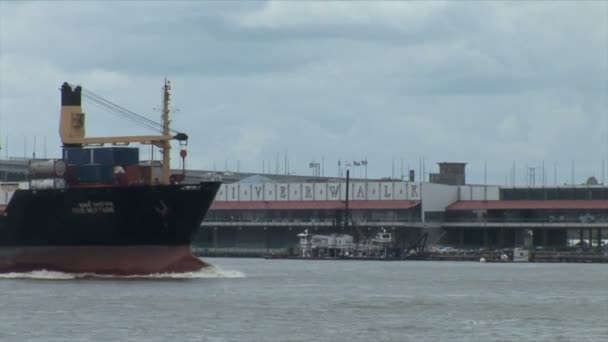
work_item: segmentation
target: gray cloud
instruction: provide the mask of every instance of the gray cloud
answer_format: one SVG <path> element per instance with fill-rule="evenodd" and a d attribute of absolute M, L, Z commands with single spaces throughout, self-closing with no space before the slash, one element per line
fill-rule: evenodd
<path fill-rule="evenodd" d="M 468 2 L 328 2 L 152 2 L 105 3 L 101 2 L 21 3 L 0 2 L 0 135 L 8 135 L 13 145 L 20 145 L 23 136 L 47 136 L 56 145 L 57 86 L 64 80 L 76 81 L 125 106 L 154 117 L 159 115 L 151 109 L 158 104 L 162 78 L 167 75 L 174 83 L 175 124 L 191 134 L 190 167 L 224 166 L 227 159 L 233 170 L 238 159 L 242 169 L 261 170 L 262 159 L 274 161 L 277 152 L 289 152 L 292 170 L 306 173 L 309 160 L 326 158 L 326 171 L 335 172 L 338 158 L 356 159 L 369 158 L 371 175 L 388 176 L 393 159 L 417 167 L 423 155 L 428 169 L 434 161 L 457 160 L 470 162 L 470 179 L 481 181 L 484 161 L 493 181 L 500 183 L 514 159 L 521 166 L 557 161 L 566 168 L 576 159 L 581 179 L 592 174 L 597 175 L 601 160 L 608 158 L 608 122 L 604 116 L 608 107 L 608 6 L 601 2 L 568 3 Z M 110 118 L 88 105 L 90 134 L 139 133 L 137 129 Z"/>

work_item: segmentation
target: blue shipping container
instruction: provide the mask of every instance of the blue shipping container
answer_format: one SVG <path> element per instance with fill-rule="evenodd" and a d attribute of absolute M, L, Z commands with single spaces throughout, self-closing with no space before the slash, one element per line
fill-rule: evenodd
<path fill-rule="evenodd" d="M 116 165 L 122 165 L 126 166 L 131 165 L 139 165 L 139 148 L 115 148 L 115 152 L 114 159 Z"/>
<path fill-rule="evenodd" d="M 109 148 L 97 148 L 93 149 L 92 162 L 96 164 L 109 165 L 115 166 L 118 165 L 126 166 L 139 164 L 139 148 L 111 147 Z"/>
<path fill-rule="evenodd" d="M 78 182 L 85 183 L 100 183 L 107 184 L 113 182 L 113 166 L 109 165 L 88 164 L 77 167 L 76 171 Z"/>
<path fill-rule="evenodd" d="M 63 148 L 63 159 L 69 166 L 75 165 L 77 166 L 92 163 L 92 155 L 91 153 L 92 149 L 76 148 Z"/>

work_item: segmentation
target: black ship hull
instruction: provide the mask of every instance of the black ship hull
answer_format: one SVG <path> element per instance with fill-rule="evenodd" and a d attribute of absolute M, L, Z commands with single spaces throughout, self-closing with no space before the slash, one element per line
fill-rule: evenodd
<path fill-rule="evenodd" d="M 33 190 L 17 190 L 7 207 L 0 215 L 0 272 L 30 271 L 43 269 L 71 272 L 85 272 L 111 274 L 146 274 L 164 272 L 186 272 L 199 270 L 207 264 L 191 255 L 190 246 L 193 235 L 199 227 L 220 186 L 220 182 L 206 182 L 195 185 L 113 186 L 82 188 Z"/>

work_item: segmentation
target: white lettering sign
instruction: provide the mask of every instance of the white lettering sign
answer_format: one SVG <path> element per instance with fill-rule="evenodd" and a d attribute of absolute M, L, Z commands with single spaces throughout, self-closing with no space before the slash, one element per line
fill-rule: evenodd
<path fill-rule="evenodd" d="M 329 183 L 327 186 L 327 195 L 328 200 L 340 200 L 341 198 L 340 194 L 341 196 L 342 183 Z"/>
<path fill-rule="evenodd" d="M 364 183 L 354 183 L 353 185 L 352 194 L 351 199 L 358 200 L 365 200 L 366 198 L 366 184 Z"/>
<path fill-rule="evenodd" d="M 393 183 L 393 199 L 398 200 L 406 200 L 407 198 L 407 183 L 403 182 L 397 182 Z"/>
<path fill-rule="evenodd" d="M 109 201 L 87 201 L 85 202 L 78 202 L 72 209 L 72 214 L 96 214 L 101 213 L 106 214 L 115 213 L 114 203 Z"/>
<path fill-rule="evenodd" d="M 230 201 L 237 201 L 239 198 L 239 193 L 238 184 L 228 184 L 227 187 L 227 200 Z"/>
<path fill-rule="evenodd" d="M 380 199 L 383 200 L 392 200 L 393 198 L 393 183 L 384 182 L 380 184 Z"/>
<path fill-rule="evenodd" d="M 410 182 L 409 184 L 408 182 L 408 199 L 413 200 L 419 200 L 420 198 L 420 188 L 419 183 L 414 183 Z"/>
<path fill-rule="evenodd" d="M 272 183 L 268 183 L 264 184 L 264 189 L 265 195 L 264 200 L 267 201 L 272 201 L 276 200 L 276 184 Z"/>
<path fill-rule="evenodd" d="M 239 184 L 239 200 L 246 201 L 251 200 L 251 184 Z"/>
<path fill-rule="evenodd" d="M 251 187 L 251 199 L 255 201 L 260 201 L 264 199 L 264 184 L 253 184 Z"/>
<path fill-rule="evenodd" d="M 277 187 L 277 200 L 281 201 L 285 201 L 288 200 L 289 192 L 288 184 L 278 184 Z"/>
<path fill-rule="evenodd" d="M 314 200 L 318 201 L 321 200 L 326 200 L 328 199 L 327 194 L 327 184 L 325 183 L 316 183 L 314 187 Z"/>
<path fill-rule="evenodd" d="M 314 184 L 303 184 L 302 187 L 302 199 L 305 200 L 313 200 L 314 198 Z"/>

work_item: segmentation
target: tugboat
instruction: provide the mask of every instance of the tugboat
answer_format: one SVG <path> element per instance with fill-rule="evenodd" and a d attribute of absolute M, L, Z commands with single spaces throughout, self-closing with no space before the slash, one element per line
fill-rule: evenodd
<path fill-rule="evenodd" d="M 355 246 L 352 235 L 346 234 L 313 235 L 308 232 L 308 228 L 304 232 L 297 235 L 300 239 L 299 250 L 299 256 L 303 258 L 343 258 L 349 256 Z"/>
<path fill-rule="evenodd" d="M 326 235 L 312 235 L 307 229 L 303 232 L 298 234 L 299 242 L 297 258 L 308 259 L 334 259 L 338 258 L 342 259 L 363 260 L 396 260 L 394 240 L 393 235 L 383 228 L 371 239 L 362 240 L 356 244 L 352 235 L 339 233 L 334 233 Z"/>
<path fill-rule="evenodd" d="M 30 180 L 28 189 L 16 189 L 5 207 L 0 207 L 0 272 L 24 272 L 46 270 L 81 273 L 128 275 L 196 271 L 209 265 L 191 254 L 190 245 L 193 236 L 199 227 L 220 186 L 221 182 L 203 182 L 196 184 L 184 184 L 185 173 L 170 175 L 170 153 L 172 140 L 177 140 L 182 147 L 180 154 L 185 163 L 188 135 L 171 130 L 169 117 L 170 83 L 165 80 L 164 89 L 162 124 L 157 123 L 162 135 L 109 137 L 85 137 L 85 116 L 81 105 L 83 93 L 96 104 L 123 114 L 135 114 L 92 93 L 87 93 L 80 87 L 64 83 L 61 88 L 61 107 L 60 134 L 63 146 L 63 158 L 58 160 L 31 160 L 29 170 Z M 125 147 L 132 143 L 148 144 L 160 148 L 163 158 L 162 164 L 140 164 L 138 148 Z M 138 116 L 140 120 L 151 120 Z"/>

